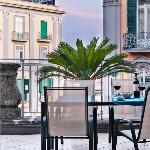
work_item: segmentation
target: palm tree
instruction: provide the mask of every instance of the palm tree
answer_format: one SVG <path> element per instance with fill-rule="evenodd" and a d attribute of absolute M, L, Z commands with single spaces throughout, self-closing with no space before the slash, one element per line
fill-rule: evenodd
<path fill-rule="evenodd" d="M 127 72 L 129 73 L 134 72 L 133 64 L 124 59 L 128 56 L 124 53 L 123 53 L 113 56 L 107 57 L 117 48 L 117 44 L 109 44 L 109 40 L 110 39 L 106 38 L 99 44 L 98 43 L 98 38 L 94 37 L 90 42 L 90 43 L 86 48 L 83 44 L 82 40 L 77 39 L 76 44 L 77 48 L 75 49 L 69 45 L 70 44 L 64 42 L 60 42 L 58 49 L 48 54 L 48 61 L 51 65 L 43 67 L 39 70 L 40 78 L 41 79 L 54 76 L 60 76 L 64 78 L 74 79 L 81 80 L 93 80 L 98 79 L 104 77 L 108 75 L 112 75 L 113 76 L 120 72 Z"/>

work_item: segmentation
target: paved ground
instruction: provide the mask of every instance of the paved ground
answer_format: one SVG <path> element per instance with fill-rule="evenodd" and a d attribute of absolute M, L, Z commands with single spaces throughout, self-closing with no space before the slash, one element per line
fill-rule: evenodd
<path fill-rule="evenodd" d="M 38 134 L 36 135 L 1 135 L 0 138 L 0 150 L 40 150 L 40 135 Z M 59 150 L 88 150 L 88 140 L 84 139 L 80 140 L 82 139 L 76 140 L 77 139 L 73 139 L 71 140 L 67 140 L 63 141 L 66 143 L 63 145 L 61 145 Z M 109 135 L 100 133 L 99 136 L 99 141 L 98 150 L 111 150 L 111 144 L 108 144 L 108 136 Z M 124 138 L 120 138 L 120 136 L 118 140 L 117 150 L 134 150 L 132 142 L 130 142 Z M 140 150 L 150 150 L 150 144 L 146 144 L 148 143 L 144 144 L 140 144 L 139 146 Z"/>

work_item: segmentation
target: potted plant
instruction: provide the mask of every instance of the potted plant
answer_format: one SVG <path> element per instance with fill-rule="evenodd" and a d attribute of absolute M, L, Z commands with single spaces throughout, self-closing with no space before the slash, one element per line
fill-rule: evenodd
<path fill-rule="evenodd" d="M 133 64 L 125 60 L 127 56 L 127 54 L 123 53 L 116 55 L 108 57 L 117 47 L 117 45 L 115 44 L 109 44 L 109 40 L 110 39 L 106 38 L 99 44 L 98 43 L 98 38 L 94 37 L 86 47 L 83 44 L 82 40 L 77 39 L 76 44 L 77 48 L 75 49 L 65 42 L 60 42 L 60 43 L 57 50 L 55 50 L 47 55 L 48 59 L 49 64 L 51 65 L 43 67 L 39 70 L 40 77 L 40 81 L 41 80 L 48 77 L 58 76 L 57 77 L 61 76 L 65 79 L 88 80 L 93 80 L 102 78 L 108 75 L 112 75 L 113 76 L 120 72 L 127 72 L 129 73 L 134 72 Z"/>

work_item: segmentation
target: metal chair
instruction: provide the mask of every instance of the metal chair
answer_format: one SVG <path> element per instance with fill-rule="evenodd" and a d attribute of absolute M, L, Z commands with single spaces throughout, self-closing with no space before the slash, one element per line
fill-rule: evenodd
<path fill-rule="evenodd" d="M 150 124 L 150 116 L 149 118 L 150 112 L 150 107 L 149 109 L 150 103 L 150 87 L 148 87 L 146 94 L 143 108 L 142 112 L 141 119 L 140 121 L 136 121 L 131 119 L 126 120 L 124 119 L 117 119 L 116 118 L 115 123 L 114 140 L 113 138 L 115 145 L 114 150 L 116 149 L 117 141 L 117 136 L 123 136 L 125 137 L 134 143 L 134 146 L 135 150 L 139 150 L 138 145 L 138 143 L 141 143 L 150 142 L 146 139 L 150 139 L 150 132 L 149 128 Z M 131 135 L 128 135 L 123 129 L 122 132 L 119 128 L 120 123 L 121 124 L 128 124 L 130 128 L 131 132 Z M 140 123 L 140 125 L 138 129 L 135 129 L 135 123 Z"/>
<path fill-rule="evenodd" d="M 89 150 L 95 150 L 93 142 L 94 141 L 94 124 L 93 117 L 88 116 L 88 88 L 86 87 L 44 87 L 45 103 L 41 104 L 43 105 L 42 115 L 41 113 L 42 119 L 42 123 L 41 144 L 41 148 L 42 150 L 46 150 L 47 146 L 47 150 L 52 149 L 58 150 L 58 138 L 62 138 L 63 136 L 63 139 L 68 138 L 88 138 L 89 140 Z M 97 144 L 95 141 L 94 143 Z"/>

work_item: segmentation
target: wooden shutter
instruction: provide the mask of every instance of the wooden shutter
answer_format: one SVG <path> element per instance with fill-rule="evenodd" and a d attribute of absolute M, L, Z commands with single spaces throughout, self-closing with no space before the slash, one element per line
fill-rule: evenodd
<path fill-rule="evenodd" d="M 41 39 L 47 39 L 47 22 L 45 21 L 41 21 Z"/>
<path fill-rule="evenodd" d="M 137 0 L 127 0 L 127 21 L 128 33 L 136 33 L 136 22 L 137 8 Z"/>

